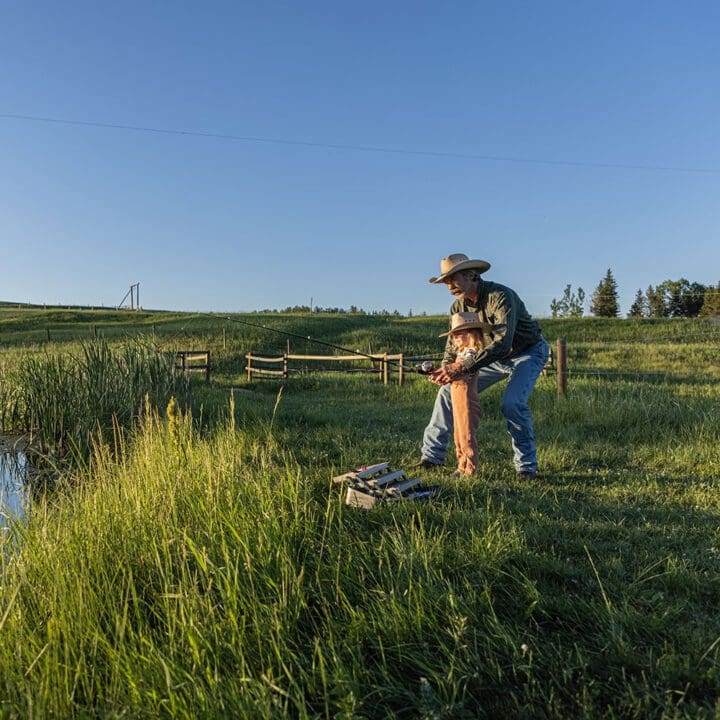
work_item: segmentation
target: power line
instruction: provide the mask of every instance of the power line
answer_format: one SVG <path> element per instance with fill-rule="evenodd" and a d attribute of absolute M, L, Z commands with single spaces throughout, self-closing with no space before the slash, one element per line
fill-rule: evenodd
<path fill-rule="evenodd" d="M 407 149 L 377 146 L 306 141 L 281 138 L 225 134 L 206 131 L 194 131 L 79 120 L 6 113 L 0 113 L 0 118 L 84 127 L 90 127 L 161 134 L 226 140 L 240 142 L 273 144 L 313 148 L 402 155 L 455 159 L 490 161 L 523 164 L 586 168 L 713 174 L 720 174 L 720 168 L 693 167 L 576 161 L 552 159 L 537 159 L 511 156 Z"/>

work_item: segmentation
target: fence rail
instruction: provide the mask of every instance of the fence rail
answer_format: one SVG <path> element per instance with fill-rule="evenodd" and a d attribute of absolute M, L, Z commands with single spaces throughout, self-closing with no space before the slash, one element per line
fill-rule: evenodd
<path fill-rule="evenodd" d="M 382 382 L 387 385 L 390 381 L 391 367 L 396 365 L 398 384 L 404 384 L 404 354 L 370 354 L 366 356 L 351 355 L 347 356 L 337 356 L 286 354 L 279 356 L 260 356 L 249 353 L 245 355 L 247 363 L 246 367 L 248 382 L 252 382 L 254 375 L 261 376 L 273 376 L 288 379 L 291 371 L 290 361 L 319 361 L 326 362 L 341 361 L 345 362 L 366 360 L 372 362 L 372 367 L 368 368 L 367 372 L 378 374 Z M 269 369 L 261 365 L 282 363 L 282 370 Z"/>
<path fill-rule="evenodd" d="M 210 381 L 210 350 L 183 350 L 175 352 L 176 360 L 176 368 L 180 370 L 183 374 L 194 371 L 204 371 L 206 381 Z M 201 364 L 196 363 L 199 360 L 203 360 Z"/>
<path fill-rule="evenodd" d="M 253 376 L 289 378 L 291 370 L 289 361 L 339 361 L 343 362 L 365 360 L 370 360 L 374 366 L 366 371 L 378 373 L 383 383 L 387 385 L 390 379 L 390 370 L 393 365 L 397 367 L 398 385 L 404 385 L 404 366 L 405 358 L 404 354 L 373 354 L 365 356 L 347 355 L 327 356 L 323 355 L 285 354 L 281 356 L 263 356 L 247 353 L 245 357 L 247 362 L 246 367 L 248 382 L 252 382 Z M 549 369 L 556 368 L 558 395 L 565 395 L 567 380 L 566 343 L 564 338 L 560 338 L 557 343 L 556 353 L 550 352 L 548 363 L 543 370 L 543 375 L 547 376 Z M 262 365 L 270 365 L 282 363 L 282 369 L 270 369 Z M 379 367 L 375 367 L 375 363 L 379 363 Z"/>

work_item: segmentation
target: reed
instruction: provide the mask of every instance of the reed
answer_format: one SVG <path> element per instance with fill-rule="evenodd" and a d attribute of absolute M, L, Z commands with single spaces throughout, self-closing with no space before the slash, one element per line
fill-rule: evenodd
<path fill-rule="evenodd" d="M 103 434 L 111 437 L 116 428 L 129 428 L 141 416 L 146 406 L 163 408 L 173 394 L 185 400 L 187 393 L 187 381 L 175 373 L 173 354 L 158 353 L 146 341 L 132 340 L 112 349 L 105 339 L 81 343 L 78 351 L 73 353 L 45 352 L 25 355 L 0 367 L 0 429 L 6 433 L 22 433 L 27 435 L 33 465 L 57 466 L 89 457 L 95 439 Z"/>

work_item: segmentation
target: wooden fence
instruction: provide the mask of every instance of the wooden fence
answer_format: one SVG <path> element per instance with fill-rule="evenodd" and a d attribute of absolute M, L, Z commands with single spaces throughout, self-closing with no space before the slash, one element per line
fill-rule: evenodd
<path fill-rule="evenodd" d="M 199 350 L 191 351 L 176 351 L 176 368 L 184 374 L 188 372 L 197 371 L 204 371 L 206 381 L 210 381 L 210 351 L 206 350 Z M 202 363 L 198 364 L 199 359 Z"/>
<path fill-rule="evenodd" d="M 269 357 L 255 355 L 249 353 L 245 355 L 247 363 L 246 367 L 248 382 L 252 382 L 254 375 L 268 377 L 280 377 L 288 380 L 291 370 L 289 361 L 356 361 L 365 359 L 372 362 L 372 367 L 366 371 L 378 373 L 384 384 L 389 384 L 391 366 L 397 367 L 398 385 L 404 384 L 404 354 L 375 354 L 369 355 L 365 358 L 356 355 L 342 356 L 296 355 L 287 353 L 280 356 Z M 559 396 L 565 396 L 567 391 L 567 380 L 566 341 L 564 337 L 557 340 L 555 355 L 551 350 L 548 362 L 543 371 L 543 376 L 547 377 L 549 371 L 555 370 L 557 382 L 557 391 Z M 273 366 L 268 369 L 267 365 Z"/>
<path fill-rule="evenodd" d="M 552 373 L 555 374 L 557 383 L 557 392 L 558 396 L 565 396 L 567 391 L 567 350 L 565 338 L 558 338 L 556 344 L 556 349 L 554 353 L 552 347 L 550 347 L 548 360 L 542 371 L 542 376 L 546 378 Z"/>
<path fill-rule="evenodd" d="M 401 386 L 404 382 L 404 354 L 370 354 L 366 357 L 356 355 L 342 356 L 331 356 L 286 354 L 274 357 L 260 356 L 249 353 L 245 355 L 247 363 L 246 367 L 248 382 L 252 382 L 254 375 L 263 376 L 289 378 L 291 372 L 290 361 L 313 361 L 330 362 L 339 361 L 343 362 L 367 360 L 373 365 L 364 371 L 378 374 L 381 381 L 386 385 L 390 382 L 391 368 L 396 366 L 398 383 Z M 269 364 L 272 368 L 264 367 Z"/>

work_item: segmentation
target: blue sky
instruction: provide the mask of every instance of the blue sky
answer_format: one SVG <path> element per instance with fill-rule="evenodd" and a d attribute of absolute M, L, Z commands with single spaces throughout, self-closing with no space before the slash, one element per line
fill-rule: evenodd
<path fill-rule="evenodd" d="M 205 2 L 45 2 L 6 0 L 0 9 L 0 300 L 117 305 L 132 283 L 141 282 L 141 303 L 148 308 L 237 311 L 305 304 L 435 313 L 446 312 L 451 298 L 443 287 L 427 285 L 444 255 L 458 251 L 493 263 L 486 277 L 516 288 L 532 313 L 543 317 L 568 282 L 590 294 L 610 266 L 616 278 L 625 312 L 638 288 L 681 277 L 707 284 L 720 282 L 720 5 L 714 2 Z M 18 116 L 264 139 L 255 141 L 22 119 Z"/>

